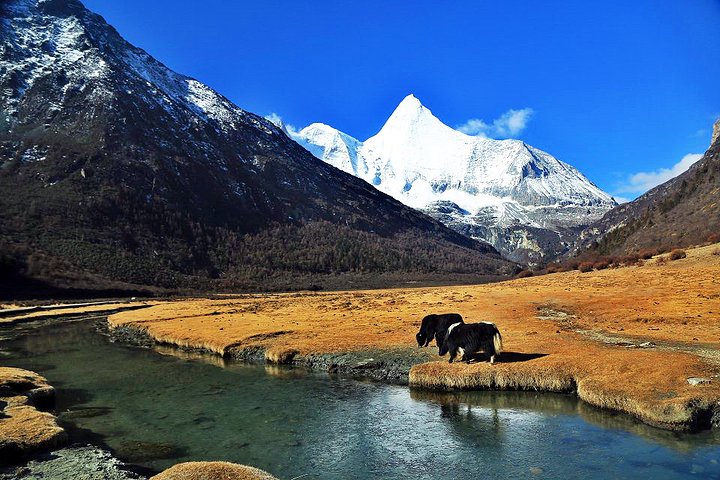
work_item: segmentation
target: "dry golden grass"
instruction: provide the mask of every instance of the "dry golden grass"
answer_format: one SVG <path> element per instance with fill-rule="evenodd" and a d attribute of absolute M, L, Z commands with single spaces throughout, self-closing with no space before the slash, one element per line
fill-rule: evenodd
<path fill-rule="evenodd" d="M 590 403 L 635 414 L 647 422 L 670 427 L 690 424 L 697 406 L 720 399 L 720 353 L 720 256 L 711 254 L 717 245 L 687 250 L 687 258 L 661 265 L 650 264 L 588 272 L 572 271 L 487 285 L 346 292 L 334 292 L 231 296 L 220 299 L 197 299 L 165 303 L 146 309 L 115 314 L 109 318 L 111 326 L 130 325 L 144 329 L 160 342 L 189 347 L 201 347 L 225 356 L 246 348 L 263 348 L 270 363 L 287 361 L 295 355 L 412 347 L 420 319 L 428 313 L 459 312 L 470 322 L 485 320 L 496 322 L 503 334 L 506 352 L 493 368 L 485 363 L 465 365 L 434 362 L 412 368 L 410 382 L 433 388 L 480 388 L 533 389 L 559 391 L 575 390 Z M 657 348 L 629 348 L 607 338 L 619 338 L 628 343 L 657 342 Z M 694 386 L 687 383 L 688 376 L 713 378 L 712 383 Z"/>
<path fill-rule="evenodd" d="M 0 397 L 5 390 L 9 389 L 17 393 L 24 392 L 30 390 L 49 386 L 45 378 L 35 372 L 13 367 L 0 367 Z"/>
<path fill-rule="evenodd" d="M 701 377 L 715 371 L 693 355 L 645 350 L 633 350 L 587 345 L 580 347 L 569 342 L 554 349 L 552 354 L 532 360 L 498 364 L 491 366 L 487 363 L 454 365 L 446 362 L 433 362 L 414 366 L 410 373 L 410 385 L 436 389 L 458 388 L 467 389 L 532 390 L 558 392 L 576 392 L 582 400 L 598 407 L 622 411 L 636 416 L 648 423 L 665 428 L 682 429 L 693 427 L 699 407 L 705 407 L 720 398 L 720 388 L 714 383 L 697 386 L 688 385 L 687 377 Z"/>
<path fill-rule="evenodd" d="M 17 405 L 15 406 L 8 406 L 3 410 L 4 418 L 0 418 L 0 451 L 6 451 L 18 453 L 26 453 L 31 451 L 54 448 L 63 444 L 67 439 L 65 432 L 57 423 L 56 419 L 51 413 L 41 412 L 29 405 Z"/>
<path fill-rule="evenodd" d="M 37 450 L 53 448 L 65 442 L 67 438 L 65 432 L 58 424 L 55 417 L 51 414 L 37 410 L 30 398 L 52 395 L 52 388 L 43 377 L 33 372 L 17 368 L 7 367 L 0 367 L 0 404 L 2 408 L 0 412 L 0 452 L 16 455 L 22 454 Z"/>
<path fill-rule="evenodd" d="M 259 469 L 242 465 L 225 462 L 187 462 L 177 464 L 155 476 L 151 477 L 151 480 L 277 480 L 275 477 Z"/>

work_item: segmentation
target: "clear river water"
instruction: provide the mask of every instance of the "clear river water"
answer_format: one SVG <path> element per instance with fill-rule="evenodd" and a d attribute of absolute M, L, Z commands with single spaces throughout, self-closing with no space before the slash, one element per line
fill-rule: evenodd
<path fill-rule="evenodd" d="M 188 354 L 172 350 L 139 348 L 117 344 L 97 332 L 93 321 L 27 324 L 0 329 L 0 365 L 28 368 L 45 376 L 57 388 L 57 412 L 74 440 L 106 445 L 120 458 L 158 471 L 182 460 L 224 460 L 256 466 L 284 479 L 409 479 L 512 478 L 655 478 L 720 478 L 720 435 L 715 433 L 679 434 L 648 427 L 627 416 L 600 411 L 571 396 L 523 392 L 471 392 L 437 393 L 414 390 L 401 386 L 362 381 L 304 370 L 225 362 L 215 357 Z"/>

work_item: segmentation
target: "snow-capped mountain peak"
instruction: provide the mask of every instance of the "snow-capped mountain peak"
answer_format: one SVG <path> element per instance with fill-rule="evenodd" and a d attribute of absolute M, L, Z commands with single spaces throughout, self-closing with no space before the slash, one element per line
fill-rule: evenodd
<path fill-rule="evenodd" d="M 358 176 L 360 172 L 366 172 L 365 162 L 358 164 L 358 153 L 362 143 L 350 136 L 328 125 L 321 123 L 313 123 L 300 131 L 293 138 L 304 147 L 317 157 L 348 173 Z"/>
<path fill-rule="evenodd" d="M 383 136 L 395 138 L 410 135 L 416 135 L 420 133 L 435 133 L 439 131 L 444 131 L 449 134 L 458 133 L 445 125 L 426 107 L 412 93 L 402 100 L 390 116 L 380 131 L 377 136 Z"/>
<path fill-rule="evenodd" d="M 610 196 L 595 186 L 575 168 L 520 140 L 496 140 L 480 136 L 471 136 L 449 127 L 436 117 L 412 94 L 403 99 L 377 134 L 362 142 L 328 125 L 312 124 L 292 137 L 319 158 L 374 185 L 380 190 L 410 206 L 432 212 L 436 205 L 443 205 L 443 211 L 453 211 L 454 219 L 462 224 L 503 229 L 517 225 L 557 232 L 587 224 L 601 216 L 617 204 Z"/>
<path fill-rule="evenodd" d="M 455 130 L 442 123 L 438 118 L 413 95 L 408 95 L 397 107 L 382 128 L 379 133 L 364 142 L 363 155 L 373 162 L 375 185 L 386 182 L 390 190 L 398 190 L 408 192 L 412 187 L 413 182 L 420 177 L 443 175 L 447 173 L 457 173 L 464 168 L 464 160 L 472 148 L 473 138 Z M 419 199 L 410 206 L 420 207 L 423 200 Z"/>

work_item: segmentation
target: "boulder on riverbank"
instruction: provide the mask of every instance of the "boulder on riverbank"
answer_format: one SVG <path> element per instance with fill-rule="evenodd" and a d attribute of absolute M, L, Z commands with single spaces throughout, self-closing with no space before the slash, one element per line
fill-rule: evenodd
<path fill-rule="evenodd" d="M 33 372 L 17 368 L 7 367 L 0 367 L 0 463 L 6 463 L 13 459 L 19 459 L 36 451 L 55 448 L 67 442 L 67 436 L 64 430 L 58 425 L 56 417 L 49 413 L 38 410 L 38 406 L 50 406 L 54 400 L 54 390 L 43 377 Z"/>
<path fill-rule="evenodd" d="M 278 479 L 268 473 L 256 468 L 227 462 L 187 462 L 178 464 L 170 468 L 151 478 L 150 480 L 276 480 Z"/>
<path fill-rule="evenodd" d="M 0 468 L 0 480 L 31 479 L 64 479 L 87 480 L 144 480 L 146 477 L 132 471 L 109 452 L 95 446 L 82 446 L 78 447 L 64 448 L 52 452 L 40 453 L 27 463 L 10 467 Z"/>

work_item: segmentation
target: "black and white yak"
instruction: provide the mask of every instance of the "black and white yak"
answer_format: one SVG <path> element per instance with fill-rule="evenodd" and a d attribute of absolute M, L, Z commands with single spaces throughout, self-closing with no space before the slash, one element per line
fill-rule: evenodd
<path fill-rule="evenodd" d="M 424 347 L 429 345 L 433 338 L 435 338 L 437 346 L 441 349 L 449 327 L 454 324 L 460 324 L 464 323 L 462 316 L 456 313 L 448 313 L 446 314 L 431 314 L 424 317 L 419 331 L 416 335 L 416 339 L 419 347 Z"/>
<path fill-rule="evenodd" d="M 458 354 L 461 353 L 461 361 L 469 362 L 471 354 L 482 351 L 490 355 L 490 363 L 494 364 L 495 357 L 501 353 L 502 349 L 502 337 L 498 329 L 495 324 L 488 322 L 484 322 L 468 324 L 458 322 L 449 326 L 444 340 L 439 352 L 440 356 L 444 356 L 446 353 L 450 352 L 449 364 L 453 362 Z"/>

